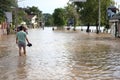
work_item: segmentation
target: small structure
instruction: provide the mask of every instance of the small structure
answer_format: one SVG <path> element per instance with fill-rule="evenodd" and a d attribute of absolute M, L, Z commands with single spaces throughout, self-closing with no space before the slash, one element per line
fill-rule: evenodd
<path fill-rule="evenodd" d="M 30 23 L 32 26 L 32 28 L 36 28 L 38 23 L 37 22 L 36 18 L 37 20 L 37 16 L 35 15 L 27 15 L 27 17 L 30 21 Z"/>
<path fill-rule="evenodd" d="M 109 21 L 109 24 L 111 28 L 111 34 L 115 37 L 120 37 L 120 13 L 115 14 Z"/>

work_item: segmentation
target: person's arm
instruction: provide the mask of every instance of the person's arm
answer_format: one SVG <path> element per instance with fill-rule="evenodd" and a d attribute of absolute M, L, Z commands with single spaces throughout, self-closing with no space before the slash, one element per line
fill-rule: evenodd
<path fill-rule="evenodd" d="M 26 34 L 26 39 L 27 43 L 30 43 L 27 37 L 27 36 Z"/>
<path fill-rule="evenodd" d="M 27 43 L 30 43 L 27 37 L 27 36 L 26 32 L 25 35 Z"/>

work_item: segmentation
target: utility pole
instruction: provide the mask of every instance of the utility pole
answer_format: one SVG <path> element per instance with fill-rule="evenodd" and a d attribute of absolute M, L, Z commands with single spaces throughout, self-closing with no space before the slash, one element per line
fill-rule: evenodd
<path fill-rule="evenodd" d="M 18 25 L 18 0 L 16 0 L 15 13 L 15 27 L 19 26 Z"/>
<path fill-rule="evenodd" d="M 15 27 L 18 27 L 18 13 L 19 9 L 18 6 L 18 2 L 21 2 L 25 0 L 15 0 L 16 5 L 15 8 Z"/>
<path fill-rule="evenodd" d="M 101 4 L 100 0 L 98 0 L 99 4 L 99 17 L 98 15 L 99 24 L 98 26 L 99 28 L 98 27 L 99 31 L 100 32 L 101 20 Z"/>

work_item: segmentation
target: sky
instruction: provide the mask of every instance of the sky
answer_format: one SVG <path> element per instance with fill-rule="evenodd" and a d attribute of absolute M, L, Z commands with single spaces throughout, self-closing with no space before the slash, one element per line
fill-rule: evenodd
<path fill-rule="evenodd" d="M 19 6 L 24 8 L 25 7 L 29 6 L 30 7 L 34 6 L 39 7 L 37 8 L 43 12 L 41 13 L 48 13 L 52 14 L 54 11 L 54 9 L 59 8 L 63 8 L 68 4 L 66 3 L 70 0 L 18 0 L 18 4 Z M 118 4 L 116 5 L 120 4 L 120 0 L 116 0 L 114 1 Z"/>
<path fill-rule="evenodd" d="M 48 13 L 52 14 L 54 11 L 54 9 L 59 8 L 63 8 L 68 4 L 66 3 L 70 0 L 18 0 L 18 3 L 19 7 L 24 7 L 22 8 L 29 6 L 30 7 L 34 6 L 38 7 L 39 10 L 43 12 L 41 13 Z"/>
<path fill-rule="evenodd" d="M 116 0 L 114 1 L 120 3 L 120 0 Z"/>

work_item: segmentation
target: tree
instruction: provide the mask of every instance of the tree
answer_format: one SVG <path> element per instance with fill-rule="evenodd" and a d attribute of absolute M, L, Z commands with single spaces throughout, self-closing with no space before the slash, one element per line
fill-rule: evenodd
<path fill-rule="evenodd" d="M 0 0 L 0 21 L 4 21 L 5 19 L 5 13 L 4 12 L 8 11 L 12 11 L 11 10 L 12 7 L 16 7 L 17 5 L 16 0 Z"/>
<path fill-rule="evenodd" d="M 25 12 L 29 15 L 37 15 L 37 22 L 40 23 L 38 22 L 42 21 L 42 11 L 39 10 L 38 7 L 33 6 L 31 7 L 24 8 Z"/>
<path fill-rule="evenodd" d="M 33 7 L 29 7 L 25 8 L 25 12 L 30 15 L 30 14 L 34 15 L 32 14 L 36 15 L 37 14 L 41 14 L 43 12 L 39 10 L 38 7 L 32 6 Z"/>
<path fill-rule="evenodd" d="M 2 10 L 1 8 L 0 10 L 0 24 L 2 20 L 3 22 L 5 18 L 5 15 L 3 11 Z"/>
<path fill-rule="evenodd" d="M 63 26 L 65 23 L 65 15 L 64 17 L 65 10 L 62 8 L 58 8 L 54 10 L 53 17 L 54 25 L 58 27 L 63 27 Z"/>
<path fill-rule="evenodd" d="M 47 14 L 43 14 L 43 21 L 45 22 L 45 26 L 53 26 L 53 18 L 51 14 L 45 13 Z"/>
<path fill-rule="evenodd" d="M 68 21 L 69 19 L 73 19 L 74 21 L 73 22 L 74 30 L 76 26 L 79 18 L 79 15 L 76 9 L 74 4 L 69 4 L 69 2 L 65 8 L 66 19 L 67 21 L 66 21 L 68 25 Z"/>
<path fill-rule="evenodd" d="M 20 8 L 19 9 L 17 14 L 18 16 L 18 21 L 19 25 L 22 21 L 25 21 L 26 23 L 27 19 L 26 21 L 27 17 L 26 19 L 27 13 L 25 13 L 24 9 Z"/>
<path fill-rule="evenodd" d="M 33 7 L 28 7 L 24 9 L 25 11 L 28 15 L 37 15 L 38 17 L 38 19 L 39 21 L 42 16 L 42 11 L 39 10 L 38 7 L 32 6 Z"/>
<path fill-rule="evenodd" d="M 98 22 L 98 16 L 99 12 L 98 14 L 99 6 L 98 0 L 87 0 L 87 1 L 83 3 L 84 2 L 76 2 L 73 4 L 77 5 L 77 10 L 80 14 L 80 18 L 83 24 L 87 24 L 88 22 L 92 25 L 93 25 L 97 24 L 95 23 Z M 101 2 L 101 23 L 103 26 L 106 22 L 106 11 L 108 7 L 112 2 L 113 4 L 113 0 L 100 0 Z"/>

